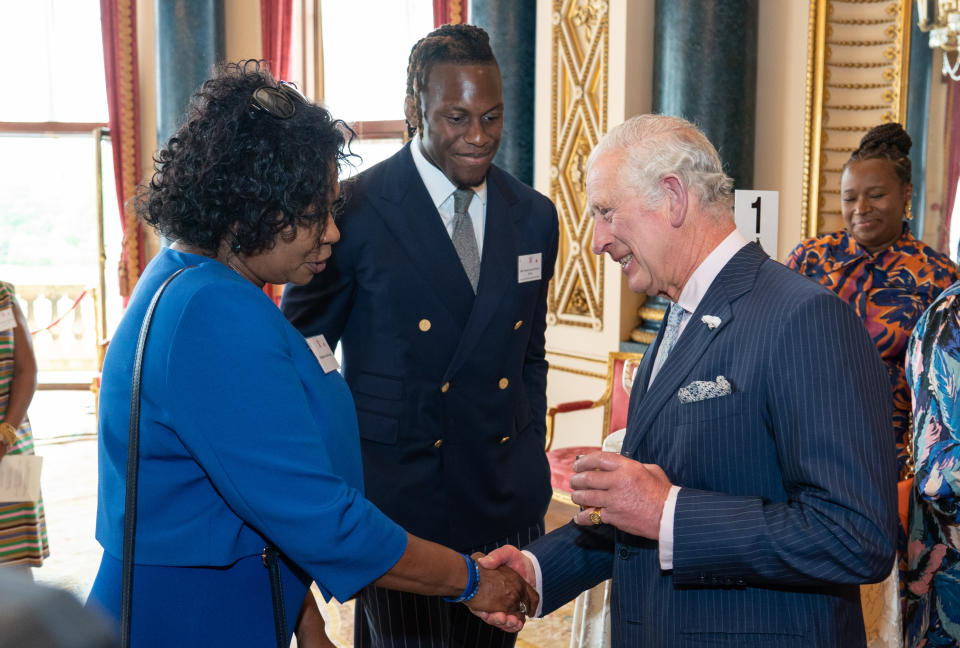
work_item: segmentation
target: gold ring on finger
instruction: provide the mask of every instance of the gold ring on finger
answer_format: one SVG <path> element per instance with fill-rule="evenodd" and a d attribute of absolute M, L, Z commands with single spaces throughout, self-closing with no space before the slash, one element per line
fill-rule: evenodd
<path fill-rule="evenodd" d="M 590 520 L 593 525 L 598 525 L 602 524 L 601 512 L 601 508 L 594 508 L 591 512 L 589 516 Z"/>

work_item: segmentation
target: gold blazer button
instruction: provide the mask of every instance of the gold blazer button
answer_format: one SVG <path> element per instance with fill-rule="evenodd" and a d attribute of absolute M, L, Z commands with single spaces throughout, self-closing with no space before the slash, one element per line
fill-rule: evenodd
<path fill-rule="evenodd" d="M 439 448 L 442 446 L 443 442 L 443 440 L 442 439 L 438 439 L 433 445 L 435 448 Z"/>
<path fill-rule="evenodd" d="M 523 320 L 518 320 L 515 324 L 514 329 L 517 330 L 522 326 L 523 322 Z"/>
<path fill-rule="evenodd" d="M 441 392 L 445 393 L 449 390 L 450 386 L 450 382 L 447 382 L 443 384 L 441 388 Z"/>
<path fill-rule="evenodd" d="M 510 440 L 511 436 L 505 436 L 500 439 L 500 444 L 503 444 Z"/>
<path fill-rule="evenodd" d="M 508 379 L 504 377 L 499 380 L 498 385 L 501 390 L 503 390 L 507 388 L 509 384 L 509 383 Z"/>
<path fill-rule="evenodd" d="M 420 331 L 425 332 L 429 331 L 432 325 L 429 319 L 421 319 L 419 322 L 419 327 Z"/>

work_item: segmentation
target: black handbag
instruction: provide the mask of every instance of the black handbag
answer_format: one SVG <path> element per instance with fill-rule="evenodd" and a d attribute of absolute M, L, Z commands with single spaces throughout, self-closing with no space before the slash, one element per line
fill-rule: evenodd
<path fill-rule="evenodd" d="M 157 302 L 168 285 L 179 275 L 192 266 L 179 269 L 167 278 L 155 293 L 147 309 L 139 334 L 133 371 L 127 461 L 122 563 L 121 622 L 121 648 L 129 648 L 131 631 L 134 552 L 137 512 L 137 490 L 138 482 L 140 399 L 143 356 L 150 326 Z M 289 648 L 279 563 L 279 551 L 274 547 L 268 544 L 261 555 L 264 565 L 268 570 L 272 596 L 277 648 Z"/>

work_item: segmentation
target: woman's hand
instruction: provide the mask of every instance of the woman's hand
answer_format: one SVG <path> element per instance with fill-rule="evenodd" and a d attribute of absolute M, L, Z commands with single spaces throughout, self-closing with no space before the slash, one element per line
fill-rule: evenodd
<path fill-rule="evenodd" d="M 499 628 L 509 632 L 518 632 L 522 627 L 526 616 L 537 609 L 539 598 L 535 590 L 522 576 L 505 565 L 493 569 L 479 568 L 479 587 L 476 595 L 464 603 L 472 612 L 495 612 L 504 613 L 506 620 Z M 473 555 L 473 559 L 482 558 L 482 554 L 478 553 Z"/>

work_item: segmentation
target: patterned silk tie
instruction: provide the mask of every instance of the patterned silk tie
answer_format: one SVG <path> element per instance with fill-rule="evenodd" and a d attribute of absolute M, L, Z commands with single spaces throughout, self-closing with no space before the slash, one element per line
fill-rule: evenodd
<path fill-rule="evenodd" d="M 685 310 L 677 304 L 671 303 L 668 314 L 663 336 L 654 361 L 654 366 L 651 371 L 650 382 L 647 384 L 652 384 L 663 366 L 668 355 L 675 344 L 679 336 L 680 326 L 686 314 Z"/>
<path fill-rule="evenodd" d="M 658 357 L 661 366 L 675 344 L 679 335 L 681 323 L 686 312 L 680 305 L 671 303 L 670 309 Z"/>
<path fill-rule="evenodd" d="M 475 294 L 476 293 L 480 269 L 480 259 L 472 219 L 467 211 L 474 194 L 473 190 L 465 189 L 457 189 L 454 193 L 454 224 L 452 241 Z"/>

